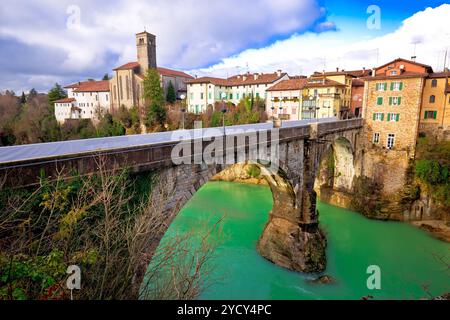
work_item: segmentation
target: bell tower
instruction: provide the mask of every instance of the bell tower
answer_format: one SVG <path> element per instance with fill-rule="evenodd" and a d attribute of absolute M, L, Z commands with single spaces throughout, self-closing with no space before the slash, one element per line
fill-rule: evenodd
<path fill-rule="evenodd" d="M 137 56 L 139 65 L 140 65 L 142 75 L 145 74 L 148 69 L 157 67 L 156 58 L 156 36 L 145 31 L 137 34 L 136 33 Z"/>

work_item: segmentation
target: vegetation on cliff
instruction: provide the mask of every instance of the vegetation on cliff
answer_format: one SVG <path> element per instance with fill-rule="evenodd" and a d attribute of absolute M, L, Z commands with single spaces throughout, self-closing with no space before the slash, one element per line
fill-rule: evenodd
<path fill-rule="evenodd" d="M 154 251 L 172 218 L 165 210 L 166 200 L 172 196 L 160 190 L 150 193 L 159 185 L 157 180 L 152 174 L 133 176 L 126 170 L 117 170 L 106 165 L 102 159 L 97 159 L 100 170 L 96 175 L 67 179 L 62 175 L 52 182 L 42 177 L 39 187 L 15 189 L 3 188 L 0 182 L 0 299 L 67 299 L 71 293 L 66 287 L 67 267 L 75 264 L 81 268 L 81 290 L 74 290 L 74 299 L 137 299 L 141 293 L 141 285 L 148 264 Z M 144 298 L 167 297 L 174 299 L 190 299 L 197 295 L 202 285 L 204 268 L 211 254 L 210 248 L 205 246 L 193 252 L 185 250 L 188 237 L 174 238 L 162 252 L 160 267 L 171 267 L 173 276 L 164 286 L 145 294 Z M 155 280 L 154 269 L 144 277 Z M 178 256 L 183 256 L 184 260 L 174 260 Z M 188 287 L 180 285 L 186 282 L 190 283 Z"/>

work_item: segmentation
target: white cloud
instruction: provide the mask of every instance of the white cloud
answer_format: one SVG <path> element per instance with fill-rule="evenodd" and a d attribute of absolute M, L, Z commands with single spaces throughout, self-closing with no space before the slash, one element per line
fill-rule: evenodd
<path fill-rule="evenodd" d="M 295 34 L 288 39 L 277 42 L 265 48 L 246 50 L 237 55 L 224 59 L 219 63 L 208 68 L 192 70 L 193 74 L 203 75 L 207 74 L 219 76 L 239 72 L 243 72 L 248 64 L 251 71 L 264 71 L 271 72 L 280 68 L 292 74 L 309 74 L 314 71 L 329 70 L 339 67 L 347 70 L 365 67 L 371 68 L 382 64 L 399 57 L 410 58 L 414 52 L 414 43 L 416 43 L 416 51 L 417 61 L 429 64 L 438 72 L 443 68 L 445 48 L 450 49 L 450 4 L 445 4 L 435 8 L 428 8 L 406 19 L 396 31 L 379 37 L 369 38 L 371 31 L 367 29 L 367 35 L 359 39 L 354 39 L 354 35 L 343 31 L 317 34 L 309 33 L 299 35 Z M 447 65 L 450 64 L 450 52 Z"/>
<path fill-rule="evenodd" d="M 0 36 L 14 38 L 28 45 L 46 46 L 58 48 L 64 51 L 67 56 L 63 64 L 56 67 L 69 71 L 84 69 L 89 70 L 94 65 L 103 64 L 110 54 L 118 58 L 116 64 L 136 59 L 134 34 L 144 29 L 157 35 L 158 55 L 158 64 L 186 69 L 208 65 L 251 46 L 261 46 L 273 37 L 288 36 L 294 32 L 306 30 L 326 21 L 325 17 L 326 13 L 315 0 L 207 0 L 161 0 L 143 1 L 116 0 L 108 1 L 67 0 L 57 1 L 45 0 L 35 4 L 24 0 L 19 0 L 3 5 L 0 14 Z M 66 12 L 73 5 L 80 7 L 80 24 L 78 28 L 67 29 L 67 20 L 74 21 L 73 12 Z"/>

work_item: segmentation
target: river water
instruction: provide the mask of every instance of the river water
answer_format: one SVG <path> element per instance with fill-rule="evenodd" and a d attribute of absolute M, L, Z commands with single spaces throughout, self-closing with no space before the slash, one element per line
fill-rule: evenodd
<path fill-rule="evenodd" d="M 223 216 L 220 244 L 213 262 L 214 270 L 210 275 L 212 283 L 201 295 L 199 299 L 358 299 L 370 295 L 377 299 L 415 299 L 427 297 L 426 290 L 436 295 L 450 292 L 450 274 L 441 260 L 450 261 L 450 244 L 434 239 L 424 232 L 405 223 L 376 221 L 367 219 L 360 214 L 319 202 L 320 224 L 326 233 L 328 241 L 327 254 L 327 269 L 323 274 L 329 275 L 336 281 L 332 284 L 312 284 L 308 282 L 319 275 L 303 274 L 286 270 L 271 263 L 260 256 L 256 250 L 256 243 L 268 219 L 268 215 L 272 207 L 272 196 L 269 187 L 222 182 L 210 182 L 200 189 L 178 215 L 166 233 L 165 238 L 188 231 L 203 232 L 206 225 L 211 226 Z M 379 266 L 381 271 L 381 290 L 369 290 L 367 286 L 368 273 L 367 268 L 372 265 Z"/>

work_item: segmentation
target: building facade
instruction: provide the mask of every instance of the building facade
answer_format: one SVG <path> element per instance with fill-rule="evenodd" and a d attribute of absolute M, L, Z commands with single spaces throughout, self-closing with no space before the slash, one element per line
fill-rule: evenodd
<path fill-rule="evenodd" d="M 55 101 L 55 116 L 58 122 L 62 123 L 69 119 L 92 119 L 95 123 L 98 119 L 100 114 L 110 111 L 110 100 L 109 81 L 86 81 L 66 86 L 68 98 Z"/>
<path fill-rule="evenodd" d="M 386 194 L 393 194 L 402 189 L 405 184 L 406 175 L 410 160 L 414 159 L 419 127 L 419 123 L 422 101 L 422 95 L 428 75 L 433 72 L 430 66 L 403 59 L 398 59 L 375 69 L 373 75 L 365 78 L 363 105 L 363 115 L 365 119 L 364 132 L 365 153 L 363 166 L 365 175 L 384 185 L 383 190 Z M 385 186 L 384 181 L 391 181 Z"/>
<path fill-rule="evenodd" d="M 350 107 L 349 117 L 362 117 L 362 112 L 364 92 L 364 83 L 365 82 L 360 79 L 353 79 L 352 82 L 351 100 Z"/>
<path fill-rule="evenodd" d="M 186 73 L 180 71 L 157 67 L 156 60 L 156 37 L 148 32 L 136 33 L 137 61 L 127 63 L 114 69 L 113 77 L 110 81 L 111 101 L 111 112 L 115 112 L 122 106 L 128 108 L 137 107 L 142 116 L 145 111 L 143 97 L 143 83 L 147 70 L 151 68 L 157 70 L 160 76 L 161 85 L 166 96 L 170 81 L 175 89 L 178 98 L 187 93 L 186 82 L 194 78 Z"/>
<path fill-rule="evenodd" d="M 423 133 L 441 137 L 443 135 L 448 136 L 450 132 L 450 72 L 447 71 L 439 73 L 430 73 L 428 77 L 426 78 L 422 97 L 422 108 L 420 116 L 419 129 Z"/>
<path fill-rule="evenodd" d="M 260 73 L 237 75 L 226 79 L 210 77 L 203 77 L 187 81 L 187 103 L 189 111 L 195 113 L 200 113 L 205 112 L 208 106 L 213 105 L 217 102 L 228 102 L 236 105 L 244 98 L 252 97 L 266 100 L 267 89 L 271 86 L 283 80 L 289 79 L 289 75 L 280 71 L 268 74 Z"/>

